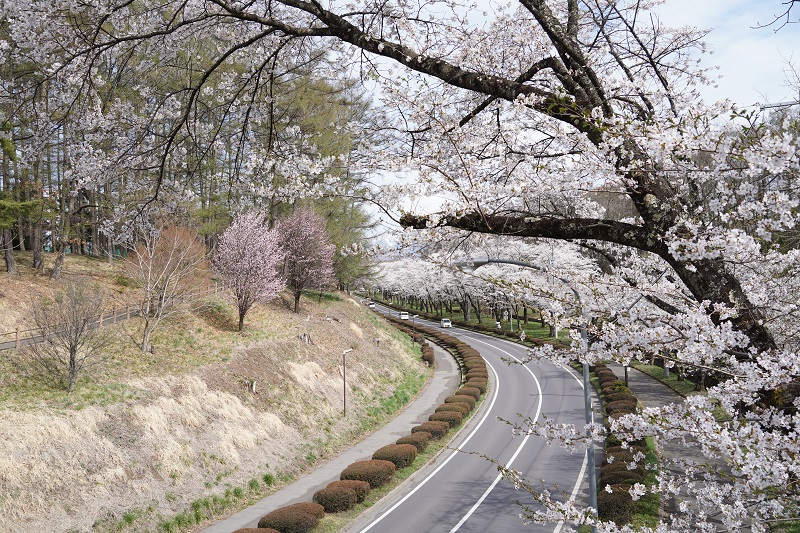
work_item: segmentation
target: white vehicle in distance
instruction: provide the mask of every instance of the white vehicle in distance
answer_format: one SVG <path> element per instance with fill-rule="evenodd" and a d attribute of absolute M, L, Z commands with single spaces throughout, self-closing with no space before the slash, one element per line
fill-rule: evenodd
<path fill-rule="evenodd" d="M 367 307 L 373 309 L 376 307 L 374 302 L 371 301 L 367 303 Z"/>
<path fill-rule="evenodd" d="M 400 312 L 399 314 L 399 318 L 403 320 L 409 320 L 409 313 L 407 312 Z"/>
<path fill-rule="evenodd" d="M 440 327 L 445 328 L 450 328 L 452 327 L 452 323 L 450 319 L 446 318 L 442 318 L 440 322 Z"/>

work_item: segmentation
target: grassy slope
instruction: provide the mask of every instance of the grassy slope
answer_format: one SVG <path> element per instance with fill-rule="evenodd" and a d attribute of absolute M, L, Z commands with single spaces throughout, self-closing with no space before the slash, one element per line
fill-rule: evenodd
<path fill-rule="evenodd" d="M 42 377 L 21 353 L 0 351 L 0 530 L 9 531 L 45 530 L 150 531 L 200 502 L 207 507 L 203 515 L 226 512 L 268 491 L 341 447 L 388 416 L 397 406 L 391 395 L 399 388 L 411 395 L 421 386 L 426 375 L 406 339 L 346 296 L 316 301 L 304 298 L 300 315 L 289 312 L 288 299 L 255 308 L 248 316 L 245 335 L 237 333 L 235 309 L 220 297 L 212 295 L 164 323 L 154 336 L 155 354 L 141 354 L 135 344 L 140 324 L 135 320 L 111 327 L 116 339 L 104 360 L 81 379 L 75 393 L 68 395 Z M 24 304 L 54 288 L 50 280 L 32 275 L 23 253 L 20 278 L 0 274 L 0 315 L 6 328 L 24 324 Z M 65 279 L 101 285 L 120 303 L 133 296 L 119 265 L 71 255 L 67 259 Z M 341 352 L 353 347 L 347 358 L 348 418 L 342 418 Z M 299 333 L 310 333 L 313 344 L 300 343 Z M 256 393 L 247 390 L 244 380 L 256 380 Z"/>

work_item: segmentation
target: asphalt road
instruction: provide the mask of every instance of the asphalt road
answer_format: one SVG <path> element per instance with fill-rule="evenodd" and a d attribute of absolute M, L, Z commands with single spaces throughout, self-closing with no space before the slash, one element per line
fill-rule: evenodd
<path fill-rule="evenodd" d="M 570 453 L 537 437 L 513 436 L 510 426 L 500 420 L 519 421 L 520 415 L 541 421 L 545 416 L 556 421 L 582 425 L 584 420 L 583 388 L 579 376 L 571 370 L 546 362 L 510 364 L 506 361 L 521 360 L 527 351 L 524 347 L 508 341 L 456 328 L 447 331 L 480 351 L 489 365 L 492 385 L 485 401 L 489 407 L 474 429 L 455 444 L 457 448 L 438 461 L 440 465 L 426 477 L 383 499 L 348 528 L 347 532 L 401 533 L 416 532 L 443 533 L 459 531 L 463 533 L 560 531 L 562 524 L 539 525 L 523 523 L 519 516 L 521 511 L 520 503 L 534 505 L 530 496 L 499 477 L 497 466 L 488 458 L 520 471 L 526 479 L 555 493 L 560 491 L 567 497 L 586 498 L 586 455 Z M 417 323 L 438 327 L 434 324 L 417 319 Z"/>

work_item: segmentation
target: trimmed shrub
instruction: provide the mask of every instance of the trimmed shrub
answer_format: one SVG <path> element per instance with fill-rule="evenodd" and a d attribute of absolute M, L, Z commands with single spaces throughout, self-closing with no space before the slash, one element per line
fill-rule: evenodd
<path fill-rule="evenodd" d="M 416 426 L 411 429 L 412 434 L 420 431 L 429 433 L 434 440 L 441 438 L 449 431 L 450 427 L 449 423 L 440 421 L 428 421 Z"/>
<path fill-rule="evenodd" d="M 377 488 L 391 480 L 396 469 L 394 463 L 384 460 L 366 460 L 353 463 L 344 469 L 340 476 L 340 480 L 359 480 L 368 482 L 371 488 Z"/>
<path fill-rule="evenodd" d="M 607 402 L 622 401 L 631 401 L 635 403 L 637 402 L 637 398 L 632 394 L 627 393 L 623 392 L 617 392 L 619 393 L 614 393 L 603 396 Z"/>
<path fill-rule="evenodd" d="M 632 485 L 636 483 L 642 483 L 645 477 L 634 471 L 615 471 L 601 477 L 599 483 L 601 491 L 607 485 L 617 485 L 619 484 Z"/>
<path fill-rule="evenodd" d="M 455 427 L 459 425 L 463 419 L 463 415 L 459 412 L 455 411 L 442 411 L 440 412 L 435 412 L 429 416 L 429 421 L 440 421 L 447 422 L 451 427 Z"/>
<path fill-rule="evenodd" d="M 481 394 L 480 389 L 472 387 L 463 386 L 456 391 L 456 395 L 465 395 L 472 396 L 476 401 L 480 398 Z"/>
<path fill-rule="evenodd" d="M 622 392 L 631 393 L 630 389 L 620 380 L 616 380 L 601 386 L 603 394 L 610 394 L 618 392 Z"/>
<path fill-rule="evenodd" d="M 332 487 L 328 486 L 315 492 L 312 498 L 314 502 L 323 506 L 326 512 L 331 513 L 335 513 L 348 510 L 355 506 L 358 500 L 355 490 L 342 486 L 336 486 Z"/>
<path fill-rule="evenodd" d="M 357 499 L 357 503 L 360 503 L 364 501 L 370 490 L 370 486 L 368 482 L 360 480 L 337 480 L 339 481 L 334 481 L 328 484 L 327 488 L 344 487 L 351 489 L 355 492 Z"/>
<path fill-rule="evenodd" d="M 441 405 L 436 408 L 435 412 L 452 411 L 458 412 L 462 414 L 462 416 L 466 416 L 471 410 L 470 406 L 465 403 L 446 403 Z"/>
<path fill-rule="evenodd" d="M 636 411 L 630 410 L 632 411 L 620 410 L 615 410 L 615 411 L 607 415 L 608 418 L 613 419 L 617 419 L 621 417 L 626 416 L 630 414 L 632 414 Z"/>
<path fill-rule="evenodd" d="M 270 528 L 281 533 L 306 533 L 310 531 L 317 525 L 319 518 L 315 515 L 296 507 L 296 505 L 292 505 L 274 510 L 261 518 L 258 523 L 258 528 Z M 322 509 L 324 515 L 324 507 L 318 506 Z"/>
<path fill-rule="evenodd" d="M 464 386 L 471 388 L 478 388 L 481 394 L 485 393 L 488 385 L 488 380 L 484 378 L 472 378 L 467 381 Z"/>
<path fill-rule="evenodd" d="M 430 439 L 431 439 L 431 434 L 424 431 L 419 431 L 407 436 L 399 438 L 396 442 L 396 444 L 411 444 L 416 448 L 418 453 L 422 452 L 426 449 Z"/>
<path fill-rule="evenodd" d="M 284 508 L 286 508 L 299 510 L 310 514 L 318 519 L 324 518 L 325 513 L 324 509 L 319 505 L 315 503 L 309 502 L 300 502 L 298 503 L 289 505 Z"/>
<path fill-rule="evenodd" d="M 484 370 L 475 368 L 477 369 L 472 369 L 467 372 L 465 376 L 467 380 L 474 378 L 483 378 L 488 379 L 488 370 Z"/>
<path fill-rule="evenodd" d="M 234 531 L 233 533 L 282 533 L 274 529 L 268 528 L 241 528 Z"/>
<path fill-rule="evenodd" d="M 444 402 L 447 403 L 467 403 L 470 407 L 471 410 L 475 408 L 476 403 L 476 399 L 472 396 L 464 395 L 457 395 L 445 397 Z"/>
<path fill-rule="evenodd" d="M 422 360 L 426 362 L 429 366 L 434 367 L 435 365 L 435 358 L 433 353 L 432 351 L 429 353 L 423 353 L 421 357 Z"/>
<path fill-rule="evenodd" d="M 598 493 L 598 515 L 601 519 L 614 521 L 619 526 L 627 524 L 630 520 L 633 507 L 633 502 L 629 492 L 630 485 L 611 485 L 612 493 L 603 490 Z"/>
<path fill-rule="evenodd" d="M 476 368 L 484 368 L 486 367 L 484 359 L 471 358 L 469 359 L 465 359 L 463 365 L 469 370 Z"/>
<path fill-rule="evenodd" d="M 601 387 L 606 386 L 618 380 L 618 379 L 613 373 L 611 374 L 603 374 L 598 377 L 598 381 L 599 381 Z"/>
<path fill-rule="evenodd" d="M 619 472 L 619 471 L 635 473 L 643 477 L 646 471 L 642 465 L 638 465 L 633 469 L 628 469 L 628 464 L 624 461 L 615 461 L 612 463 L 607 464 L 601 468 L 601 478 L 614 472 Z"/>
<path fill-rule="evenodd" d="M 632 462 L 635 454 L 640 452 L 644 453 L 644 449 L 636 446 L 632 447 L 624 448 L 620 446 L 616 446 L 612 447 L 607 447 L 604 451 L 603 465 L 608 464 L 612 464 L 620 462 L 623 462 L 627 464 Z M 613 462 L 609 462 L 609 457 L 614 457 Z"/>
<path fill-rule="evenodd" d="M 417 448 L 411 444 L 391 444 L 383 447 L 374 452 L 372 459 L 391 461 L 397 469 L 402 469 L 412 464 L 417 454 Z"/>
<path fill-rule="evenodd" d="M 636 403 L 634 402 L 623 400 L 618 401 L 610 402 L 606 405 L 606 412 L 611 413 L 616 411 L 635 412 L 636 410 Z"/>

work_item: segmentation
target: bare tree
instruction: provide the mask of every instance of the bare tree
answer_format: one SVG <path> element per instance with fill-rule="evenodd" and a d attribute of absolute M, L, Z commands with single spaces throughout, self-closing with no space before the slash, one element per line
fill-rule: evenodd
<path fill-rule="evenodd" d="M 40 368 L 60 385 L 66 388 L 69 394 L 73 391 L 78 377 L 86 368 L 102 361 L 103 352 L 110 340 L 109 332 L 98 327 L 98 312 L 103 308 L 104 294 L 98 289 L 89 288 L 82 284 L 70 283 L 62 290 L 55 290 L 51 298 L 44 297 L 32 304 L 30 316 L 43 341 L 28 345 L 24 353 Z"/>
<path fill-rule="evenodd" d="M 180 308 L 179 304 L 188 300 L 188 295 L 196 286 L 197 272 L 206 268 L 206 254 L 204 246 L 195 233 L 186 227 L 170 226 L 140 232 L 138 242 L 127 260 L 127 270 L 136 281 L 140 289 L 139 300 L 135 303 L 144 322 L 141 344 L 142 352 L 147 351 L 150 346 L 150 337 L 160 321 Z"/>

